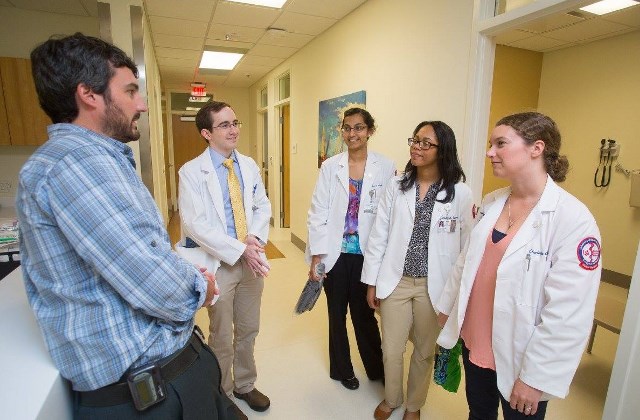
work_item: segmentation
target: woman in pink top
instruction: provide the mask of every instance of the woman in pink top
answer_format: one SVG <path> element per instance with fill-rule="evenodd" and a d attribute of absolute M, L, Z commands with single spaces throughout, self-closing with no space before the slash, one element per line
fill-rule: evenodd
<path fill-rule="evenodd" d="M 601 270 L 600 255 L 600 234 L 594 218 L 584 204 L 556 184 L 564 180 L 568 169 L 568 159 L 559 154 L 561 138 L 555 122 L 541 113 L 528 112 L 507 116 L 498 122 L 492 133 L 488 153 L 494 175 L 508 180 L 511 185 L 487 195 L 478 211 L 478 220 L 438 303 L 439 321 L 444 327 L 438 339 L 440 346 L 451 348 L 462 337 L 469 419 L 497 419 L 500 400 L 504 419 L 544 419 L 549 398 L 565 398 L 590 333 Z"/>

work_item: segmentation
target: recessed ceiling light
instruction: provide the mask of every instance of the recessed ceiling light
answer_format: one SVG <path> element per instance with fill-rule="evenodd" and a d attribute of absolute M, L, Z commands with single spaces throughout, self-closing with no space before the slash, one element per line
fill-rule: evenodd
<path fill-rule="evenodd" d="M 581 10 L 598 15 L 602 15 L 627 8 L 633 6 L 638 5 L 638 2 L 631 0 L 603 0 L 581 8 L 579 9 Z"/>
<path fill-rule="evenodd" d="M 201 68 L 225 70 L 232 70 L 244 54 L 238 53 L 225 52 L 211 51 L 204 51 L 202 57 L 199 67 Z"/>
<path fill-rule="evenodd" d="M 274 8 L 281 8 L 287 0 L 229 0 L 227 1 L 233 2 L 253 5 L 264 6 Z"/>

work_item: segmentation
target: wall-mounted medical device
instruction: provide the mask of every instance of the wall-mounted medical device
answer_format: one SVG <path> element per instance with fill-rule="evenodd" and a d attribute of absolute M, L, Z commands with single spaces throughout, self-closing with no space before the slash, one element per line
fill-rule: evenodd
<path fill-rule="evenodd" d="M 612 165 L 615 160 L 619 156 L 621 147 L 619 143 L 616 143 L 616 140 L 603 138 L 600 143 L 599 152 L 599 162 L 594 175 L 594 185 L 599 188 L 609 186 L 611 179 Z"/>

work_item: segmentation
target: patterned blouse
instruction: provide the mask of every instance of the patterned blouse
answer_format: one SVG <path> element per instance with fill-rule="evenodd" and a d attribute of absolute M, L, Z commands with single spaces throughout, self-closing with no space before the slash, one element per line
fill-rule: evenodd
<path fill-rule="evenodd" d="M 419 193 L 420 189 L 416 184 L 416 197 L 415 220 L 412 234 L 405 259 L 404 268 L 404 275 L 414 277 L 426 277 L 428 273 L 428 249 L 429 237 L 432 214 L 437 194 L 440 187 L 440 183 L 436 182 L 431 185 L 422 201 L 420 199 Z"/>
<path fill-rule="evenodd" d="M 360 202 L 360 197 L 362 188 L 363 180 L 356 180 L 349 178 L 349 202 L 347 212 L 345 218 L 345 224 L 341 253 L 362 254 L 360 247 L 358 231 L 358 214 Z"/>

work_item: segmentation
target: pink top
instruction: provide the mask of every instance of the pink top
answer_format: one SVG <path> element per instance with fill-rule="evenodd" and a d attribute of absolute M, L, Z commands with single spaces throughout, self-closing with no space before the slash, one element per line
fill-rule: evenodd
<path fill-rule="evenodd" d="M 492 240 L 492 231 L 488 236 L 483 256 L 474 280 L 461 331 L 461 336 L 470 352 L 469 357 L 470 361 L 480 367 L 495 370 L 495 361 L 492 348 L 492 326 L 497 269 L 502 258 L 517 229 L 513 231 L 494 244 Z"/>

